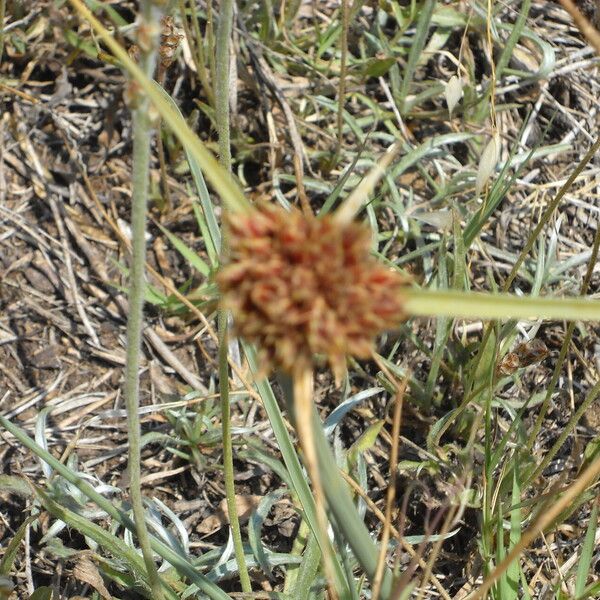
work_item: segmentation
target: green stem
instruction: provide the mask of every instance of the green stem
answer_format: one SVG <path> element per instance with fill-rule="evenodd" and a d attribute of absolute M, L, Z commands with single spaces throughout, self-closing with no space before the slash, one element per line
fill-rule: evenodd
<path fill-rule="evenodd" d="M 235 555 L 240 575 L 240 580 L 243 592 L 252 593 L 251 583 L 246 563 L 237 508 L 234 479 L 233 455 L 228 360 L 228 312 L 219 306 L 217 318 L 219 349 L 218 353 L 219 369 L 219 382 L 221 409 L 224 477 L 227 506 L 233 539 Z M 231 172 L 229 93 L 229 76 L 230 44 L 233 16 L 233 0 L 222 0 L 221 4 L 217 31 L 215 97 L 216 121 L 219 145 L 220 163 L 225 170 Z M 222 230 L 221 255 L 226 256 L 228 252 L 228 244 L 227 227 Z"/>
<path fill-rule="evenodd" d="M 102 495 L 95 491 L 93 487 L 63 464 L 46 450 L 41 447 L 23 431 L 4 417 L 0 417 L 0 425 L 8 431 L 22 444 L 54 469 L 59 475 L 72 484 L 114 520 L 133 533 L 137 530 L 132 520 L 124 513 L 116 508 L 111 501 L 106 499 Z M 212 600 L 232 600 L 218 586 L 200 574 L 194 566 L 183 557 L 157 538 L 150 537 L 152 547 L 160 556 L 166 560 L 182 575 L 186 577 Z"/>
<path fill-rule="evenodd" d="M 500 319 L 532 319 L 591 321 L 600 321 L 600 301 L 587 298 L 518 297 L 513 295 L 472 292 L 432 290 L 410 288 L 405 291 L 405 311 L 412 316 L 445 316 L 454 318 L 491 320 Z"/>
<path fill-rule="evenodd" d="M 341 153 L 343 140 L 343 118 L 346 89 L 347 62 L 348 46 L 348 30 L 349 26 L 348 9 L 348 0 L 342 0 L 342 5 L 341 9 L 342 13 L 342 26 L 340 43 L 341 47 L 341 52 L 340 75 L 338 93 L 338 110 L 337 119 L 338 147 L 337 151 L 338 155 Z"/>
<path fill-rule="evenodd" d="M 216 73 L 215 78 L 216 124 L 219 140 L 220 163 L 227 171 L 231 171 L 230 130 L 229 85 L 230 44 L 233 16 L 233 0 L 222 0 L 221 4 L 217 30 L 216 49 Z"/>
<path fill-rule="evenodd" d="M 128 300 L 127 341 L 124 394 L 126 403 L 129 447 L 129 459 L 130 493 L 136 530 L 154 599 L 163 600 L 162 584 L 155 565 L 146 523 L 141 488 L 141 466 L 139 400 L 139 367 L 141 348 L 145 278 L 145 241 L 150 152 L 152 128 L 149 117 L 150 102 L 146 94 L 136 93 L 133 98 L 133 155 L 131 223 L 132 227 L 132 259 Z M 150 0 L 140 2 L 141 18 L 139 27 L 140 67 L 147 77 L 153 77 L 156 62 L 160 14 Z"/>

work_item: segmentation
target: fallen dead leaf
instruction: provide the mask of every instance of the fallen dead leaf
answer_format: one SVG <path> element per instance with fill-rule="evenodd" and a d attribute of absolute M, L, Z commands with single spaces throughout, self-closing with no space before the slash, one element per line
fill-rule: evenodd
<path fill-rule="evenodd" d="M 73 570 L 73 576 L 77 579 L 91 586 L 101 595 L 104 600 L 112 600 L 112 597 L 105 586 L 102 578 L 95 564 L 86 556 L 79 559 Z"/>
<path fill-rule="evenodd" d="M 201 534 L 206 535 L 210 535 L 228 523 L 229 519 L 227 504 L 225 499 L 220 502 L 217 512 L 207 517 L 197 526 L 196 531 Z M 236 505 L 238 517 L 241 523 L 247 522 L 257 507 L 263 496 L 255 495 L 236 495 Z"/>

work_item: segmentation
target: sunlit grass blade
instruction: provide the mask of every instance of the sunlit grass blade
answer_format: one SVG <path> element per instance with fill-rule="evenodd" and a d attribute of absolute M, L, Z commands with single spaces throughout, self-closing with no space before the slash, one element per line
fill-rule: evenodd
<path fill-rule="evenodd" d="M 588 527 L 584 541 L 581 550 L 581 554 L 578 563 L 576 580 L 575 585 L 575 592 L 576 598 L 582 598 L 584 593 L 585 587 L 590 574 L 593 570 L 591 566 L 593 555 L 597 548 L 596 543 L 596 534 L 598 523 L 598 517 L 599 505 L 598 501 L 594 501 L 590 514 Z"/>
<path fill-rule="evenodd" d="M 418 289 L 412 288 L 405 291 L 405 311 L 412 316 L 445 316 L 475 320 L 512 319 L 533 320 L 544 319 L 553 320 L 600 321 L 600 301 L 586 298 L 518 297 L 506 294 L 498 294 Z"/>
<path fill-rule="evenodd" d="M 81 0 L 69 0 L 80 15 L 90 24 L 121 64 L 131 75 L 151 100 L 162 118 L 169 126 L 185 148 L 194 156 L 207 178 L 224 201 L 232 211 L 248 210 L 249 204 L 241 191 L 230 175 L 220 166 L 212 154 L 191 130 L 180 113 L 176 112 L 161 92 L 157 88 L 157 84 L 146 76 L 130 57 L 127 52 L 113 37 L 110 33 L 93 15 Z"/>

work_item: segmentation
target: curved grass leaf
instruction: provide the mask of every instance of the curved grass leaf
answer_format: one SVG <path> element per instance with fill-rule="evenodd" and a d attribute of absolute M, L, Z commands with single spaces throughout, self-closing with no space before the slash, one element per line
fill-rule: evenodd
<path fill-rule="evenodd" d="M 48 452 L 35 443 L 27 434 L 4 417 L 0 417 L 0 425 L 17 438 L 20 442 L 37 456 L 46 462 L 57 472 L 89 499 L 116 521 L 132 532 L 136 531 L 135 525 L 129 517 L 120 511 L 108 500 L 99 493 L 81 477 L 74 473 Z M 206 595 L 213 600 L 229 600 L 229 596 L 213 583 L 209 581 L 195 569 L 187 557 L 176 553 L 170 548 L 155 537 L 151 537 L 151 543 L 153 550 L 166 560 L 179 572 L 182 577 L 186 577 L 193 583 Z"/>

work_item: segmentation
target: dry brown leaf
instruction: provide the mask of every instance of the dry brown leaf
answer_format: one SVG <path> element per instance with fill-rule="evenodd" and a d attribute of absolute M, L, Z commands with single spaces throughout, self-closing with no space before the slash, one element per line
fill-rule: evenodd
<path fill-rule="evenodd" d="M 105 586 L 102 578 L 95 564 L 86 556 L 79 559 L 73 570 L 73 576 L 77 579 L 91 586 L 101 595 L 104 600 L 112 600 L 112 597 Z"/>
<path fill-rule="evenodd" d="M 229 523 L 229 518 L 227 504 L 225 499 L 220 502 L 219 507 L 216 513 L 207 517 L 197 526 L 196 531 L 201 534 L 208 535 L 212 534 L 225 525 Z M 236 506 L 238 517 L 241 524 L 248 521 L 252 514 L 256 509 L 263 496 L 255 495 L 236 495 Z"/>

